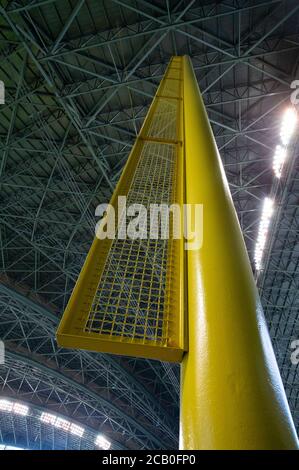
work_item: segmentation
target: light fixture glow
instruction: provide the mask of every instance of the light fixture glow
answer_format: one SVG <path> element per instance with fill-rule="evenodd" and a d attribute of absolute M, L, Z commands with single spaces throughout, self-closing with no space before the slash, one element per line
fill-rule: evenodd
<path fill-rule="evenodd" d="M 257 271 L 260 270 L 262 266 L 262 261 L 263 253 L 267 237 L 270 221 L 274 209 L 273 204 L 273 200 L 267 197 L 266 197 L 264 201 L 262 215 L 259 226 L 258 238 L 257 239 L 254 258 Z"/>
<path fill-rule="evenodd" d="M 20 403 L 15 403 L 13 406 L 13 412 L 20 415 L 24 416 L 28 415 L 29 410 L 28 406 L 24 405 Z"/>
<path fill-rule="evenodd" d="M 71 433 L 80 437 L 82 437 L 84 433 L 84 428 L 77 425 L 73 423 L 71 423 L 70 429 L 70 433 Z"/>
<path fill-rule="evenodd" d="M 283 116 L 281 126 L 280 134 L 281 144 L 276 146 L 275 152 L 273 160 L 273 169 L 276 177 L 280 178 L 282 173 L 282 169 L 287 156 L 287 147 L 290 141 L 296 127 L 297 123 L 297 111 L 293 108 L 287 108 Z"/>
<path fill-rule="evenodd" d="M 4 400 L 0 400 L 0 410 L 2 411 L 11 412 L 24 416 L 28 415 L 29 410 L 28 406 L 24 405 L 20 403 L 15 403 L 11 402 L 8 400 L 2 399 Z"/>
<path fill-rule="evenodd" d="M 71 422 L 52 413 L 42 412 L 39 419 L 43 422 L 54 426 L 65 431 L 77 436 L 82 437 L 85 431 L 83 427 Z M 11 412 L 23 416 L 27 416 L 29 412 L 29 407 L 19 402 L 15 402 L 15 403 L 5 399 L 0 399 L 0 411 Z"/>
<path fill-rule="evenodd" d="M 285 112 L 282 121 L 280 135 L 282 143 L 286 146 L 289 144 L 297 123 L 297 114 L 295 109 L 293 108 L 288 108 Z"/>
<path fill-rule="evenodd" d="M 106 450 L 110 449 L 111 445 L 112 444 L 101 435 L 98 435 L 95 441 L 95 443 L 96 445 L 104 450 Z"/>
<path fill-rule="evenodd" d="M 2 444 L 0 444 L 0 450 L 28 450 L 23 448 Z"/>
<path fill-rule="evenodd" d="M 44 422 L 45 423 L 50 424 L 57 428 L 63 429 L 64 431 L 69 432 L 80 437 L 82 437 L 85 431 L 85 429 L 63 418 L 58 417 L 57 415 L 45 412 L 43 412 L 40 416 L 40 420 Z"/>
<path fill-rule="evenodd" d="M 13 408 L 13 403 L 12 403 L 7 400 L 0 400 L 0 410 L 3 411 L 11 412 Z"/>
<path fill-rule="evenodd" d="M 286 158 L 287 154 L 286 148 L 280 145 L 277 145 L 276 147 L 274 156 L 273 161 L 273 169 L 276 176 L 276 177 L 280 178 L 281 177 L 282 169 L 284 162 Z"/>
<path fill-rule="evenodd" d="M 48 424 L 54 425 L 57 417 L 54 415 L 49 413 L 43 412 L 40 417 L 40 420 Z"/>
<path fill-rule="evenodd" d="M 62 429 L 65 431 L 68 431 L 70 427 L 71 424 L 70 421 L 68 421 L 62 418 L 58 417 L 57 418 L 54 424 L 55 427 Z"/>

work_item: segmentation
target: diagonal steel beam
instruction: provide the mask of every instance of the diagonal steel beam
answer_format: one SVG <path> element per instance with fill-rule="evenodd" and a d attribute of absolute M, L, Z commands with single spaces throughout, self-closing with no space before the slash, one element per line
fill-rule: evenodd
<path fill-rule="evenodd" d="M 72 11 L 69 17 L 65 23 L 63 28 L 55 41 L 51 50 L 51 53 L 55 53 L 55 52 L 59 46 L 63 38 L 67 32 L 72 23 L 78 14 L 81 8 L 85 2 L 85 0 L 78 0 L 78 1 L 76 5 Z"/>
<path fill-rule="evenodd" d="M 103 368 L 104 363 L 110 364 L 109 373 L 114 380 L 122 382 L 124 388 L 129 387 L 128 394 L 136 399 L 136 405 L 142 398 L 146 399 L 143 404 L 145 414 L 146 413 L 152 413 L 154 421 L 156 422 L 160 421 L 162 427 L 165 427 L 164 432 L 176 439 L 171 428 L 167 429 L 166 424 L 162 423 L 161 416 L 165 415 L 170 424 L 170 426 L 175 426 L 170 417 L 164 412 L 155 399 L 141 383 L 122 367 L 116 359 L 108 355 L 103 356 L 97 355 L 98 359 L 96 359 L 93 355 L 86 351 L 76 351 L 77 354 L 87 358 L 90 363 L 95 363 L 95 365 L 98 369 Z M 46 318 L 51 321 L 51 334 L 54 335 L 56 326 L 58 325 L 59 318 L 50 309 L 38 304 L 27 295 L 25 296 L 13 288 L 6 285 L 0 282 L 0 293 L 4 294 L 16 301 L 30 312 L 37 312 L 41 319 Z"/>
<path fill-rule="evenodd" d="M 26 37 L 22 36 L 22 34 L 12 21 L 5 11 L 1 6 L 0 11 L 3 15 L 10 26 L 14 32 L 23 42 L 25 48 L 31 58 L 35 64 L 37 68 L 45 79 L 48 84 L 54 89 L 54 93 L 57 99 L 60 103 L 63 108 L 77 130 L 82 140 L 86 145 L 102 172 L 104 177 L 106 180 L 109 187 L 113 191 L 114 187 L 102 163 L 95 153 L 87 137 L 83 132 L 80 126 L 75 118 L 72 110 L 72 106 L 66 103 L 61 97 L 56 86 L 56 84 L 52 77 L 44 68 L 40 63 L 30 48 L 27 43 L 27 38 L 31 36 L 26 33 Z M 54 70 L 51 68 L 52 75 L 56 75 Z M 70 99 L 71 105 L 75 106 L 74 105 Z"/>
<path fill-rule="evenodd" d="M 153 435 L 136 421 L 112 403 L 77 381 L 63 374 L 52 366 L 47 365 L 19 352 L 17 352 L 12 349 L 7 347 L 6 350 L 6 355 L 10 358 L 42 372 L 46 376 L 56 378 L 69 386 L 82 393 L 85 397 L 85 403 L 90 405 L 88 398 L 88 396 L 97 407 L 98 411 L 101 411 L 110 421 L 114 421 L 125 433 L 132 433 L 127 426 L 129 426 L 136 429 L 135 438 L 138 443 L 144 446 L 144 441 L 142 436 L 146 436 L 147 439 L 159 448 L 161 447 L 161 442 Z M 111 414 L 107 415 L 105 409 L 110 410 Z"/>
<path fill-rule="evenodd" d="M 11 138 L 15 124 L 15 122 L 17 110 L 18 105 L 17 104 L 13 107 L 12 111 L 8 130 L 6 140 L 6 145 L 5 143 L 6 148 L 3 153 L 1 161 L 0 170 L 0 179 L 5 169 L 8 152 L 7 148 L 10 144 Z M 23 59 L 22 65 L 20 73 L 16 91 L 15 100 L 18 101 L 20 94 L 21 89 L 24 76 L 25 67 L 27 62 L 27 55 L 25 52 Z M 0 183 L 0 187 L 1 189 L 1 185 Z"/>
<path fill-rule="evenodd" d="M 299 5 L 295 7 L 290 11 L 281 19 L 270 29 L 256 42 L 243 54 L 243 56 L 247 56 L 266 39 L 288 19 L 296 13 L 299 9 Z"/>

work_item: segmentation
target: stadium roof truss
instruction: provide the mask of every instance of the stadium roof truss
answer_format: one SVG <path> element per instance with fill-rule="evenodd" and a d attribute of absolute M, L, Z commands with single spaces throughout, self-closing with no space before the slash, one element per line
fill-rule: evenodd
<path fill-rule="evenodd" d="M 299 426 L 298 368 L 290 362 L 290 341 L 299 338 L 298 311 L 298 164 L 295 159 L 299 148 L 296 136 L 290 145 L 282 179 L 274 179 L 272 161 L 284 109 L 290 104 L 291 84 L 299 75 L 299 5 L 297 0 L 205 0 L 150 0 L 16 0 L 12 1 L 0 0 L 0 79 L 5 83 L 5 104 L 0 105 L 0 283 L 0 338 L 6 342 L 6 362 L 0 369 L 1 395 L 29 403 L 33 410 L 49 410 L 87 426 L 91 433 L 102 432 L 117 448 L 176 448 L 178 444 L 178 404 L 179 382 L 178 366 L 160 362 L 61 349 L 56 344 L 55 331 L 93 237 L 95 223 L 94 210 L 99 203 L 108 202 L 159 83 L 171 56 L 189 54 L 192 60 L 224 166 L 250 258 L 254 269 L 254 252 L 264 197 L 273 196 L 275 207 L 261 271 L 256 277 L 275 350 L 295 422 Z M 22 442 L 30 446 L 28 426 L 35 427 L 36 420 L 27 418 Z M 52 447 L 68 447 L 57 438 Z"/>

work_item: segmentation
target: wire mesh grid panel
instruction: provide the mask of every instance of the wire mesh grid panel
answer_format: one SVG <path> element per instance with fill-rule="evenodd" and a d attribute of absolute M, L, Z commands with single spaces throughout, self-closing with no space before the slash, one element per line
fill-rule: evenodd
<path fill-rule="evenodd" d="M 183 257 L 182 242 L 173 238 L 173 214 L 167 210 L 174 203 L 183 204 L 183 174 L 182 109 L 182 70 L 180 58 L 173 58 L 160 85 L 111 201 L 118 223 L 115 237 L 110 240 L 95 239 L 59 327 L 57 337 L 60 344 L 64 346 L 85 348 L 114 353 L 156 358 L 177 362 L 182 356 L 184 349 L 183 310 Z M 125 206 L 120 210 L 118 204 L 118 196 L 126 196 Z"/>
<path fill-rule="evenodd" d="M 163 239 L 158 216 L 153 226 L 150 208 L 150 204 L 171 204 L 173 200 L 173 183 L 176 166 L 176 149 L 174 145 L 154 143 L 145 143 L 127 199 L 127 205 L 137 203 L 142 204 L 146 211 L 145 217 L 140 218 L 140 234 L 142 238 L 134 240 L 129 239 L 123 240 L 116 238 L 113 242 L 100 279 L 86 326 L 85 331 L 96 331 L 102 334 L 114 335 L 132 339 L 138 338 L 146 341 L 157 341 L 164 344 L 167 340 L 166 332 L 169 319 L 165 299 L 167 265 L 169 253 L 169 239 Z M 151 233 L 157 235 L 157 239 L 151 239 L 147 234 L 151 226 Z"/>

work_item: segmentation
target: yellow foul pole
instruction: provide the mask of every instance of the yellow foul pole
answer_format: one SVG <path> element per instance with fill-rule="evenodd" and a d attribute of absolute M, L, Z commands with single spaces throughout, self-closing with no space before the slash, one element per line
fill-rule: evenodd
<path fill-rule="evenodd" d="M 298 441 L 278 369 L 244 243 L 221 162 L 190 60 L 184 56 L 184 116 L 186 171 L 186 202 L 190 204 L 203 204 L 203 244 L 201 249 L 187 251 L 188 271 L 188 308 L 189 352 L 184 355 L 181 371 L 180 449 L 298 449 Z"/>

